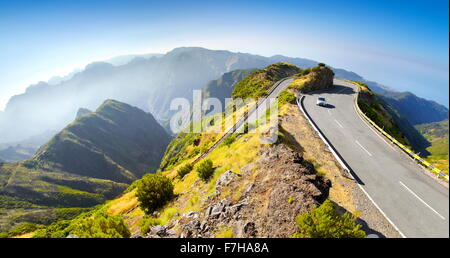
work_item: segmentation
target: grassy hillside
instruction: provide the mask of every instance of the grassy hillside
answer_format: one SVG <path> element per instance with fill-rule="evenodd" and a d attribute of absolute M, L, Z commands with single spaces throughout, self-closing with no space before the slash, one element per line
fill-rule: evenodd
<path fill-rule="evenodd" d="M 219 79 L 211 81 L 207 84 L 203 90 L 204 96 L 206 98 L 217 98 L 224 103 L 224 98 L 230 98 L 233 90 L 236 84 L 250 74 L 255 72 L 258 69 L 254 68 L 248 69 L 240 69 L 229 72 L 223 74 Z"/>
<path fill-rule="evenodd" d="M 431 146 L 426 149 L 430 154 L 427 158 L 428 162 L 429 161 L 441 170 L 448 174 L 449 170 L 449 120 L 443 120 L 445 121 L 422 124 L 415 126 L 419 132 L 423 134 L 430 143 L 431 141 Z"/>
<path fill-rule="evenodd" d="M 173 228 L 171 233 L 199 237 L 189 227 L 197 224 L 191 219 L 200 216 L 207 230 L 202 232 L 202 237 L 247 237 L 251 236 L 288 237 L 298 231 L 295 219 L 297 215 L 310 211 L 317 207 L 327 198 L 329 185 L 323 175 L 329 172 L 323 168 L 332 169 L 340 173 L 333 160 L 321 169 L 323 160 L 303 159 L 304 150 L 290 132 L 280 127 L 277 144 L 264 144 L 261 140 L 275 133 L 271 124 L 259 123 L 260 127 L 247 133 L 233 135 L 193 167 L 187 168 L 208 146 L 222 135 L 215 130 L 222 124 L 213 125 L 201 133 L 181 133 L 170 143 L 162 160 L 160 174 L 170 178 L 173 185 L 174 197 L 164 205 L 151 214 L 146 214 L 140 205 L 137 195 L 142 179 L 135 182 L 124 194 L 100 207 L 95 211 L 63 223 L 56 223 L 35 231 L 35 236 L 66 236 L 75 232 L 80 219 L 102 212 L 110 216 L 123 216 L 132 234 L 143 235 L 151 232 L 150 227 L 157 225 Z M 279 117 L 292 118 L 293 110 L 297 119 L 302 118 L 295 104 L 290 104 L 295 98 L 293 88 L 289 88 L 280 95 Z M 238 209 L 233 217 L 220 217 L 213 219 L 205 217 L 208 209 L 221 203 L 230 203 L 227 209 Z M 212 160 L 212 174 L 208 179 L 200 178 L 199 168 L 204 160 Z M 241 215 L 253 222 L 258 230 L 252 233 L 242 231 Z M 225 123 L 243 116 L 245 108 L 240 108 L 231 115 L 226 117 Z M 337 189 L 337 195 L 342 196 L 343 192 Z M 298 124 L 292 124 L 291 128 L 297 128 Z M 179 172 L 182 168 L 185 172 L 180 176 Z M 301 138 L 307 143 L 308 139 Z M 314 157 L 314 153 L 308 156 Z"/>
<path fill-rule="evenodd" d="M 297 90 L 304 93 L 311 91 L 324 89 L 328 89 L 333 87 L 333 83 L 334 73 L 331 69 L 327 67 L 322 62 L 317 66 L 312 68 L 308 68 L 303 70 L 294 76 L 294 80 L 290 86 L 290 88 Z"/>
<path fill-rule="evenodd" d="M 16 163 L 5 163 L 0 165 L 0 208 L 4 209 L 0 216 L 0 231 L 6 230 L 16 223 L 22 221 L 37 221 L 46 224 L 50 219 L 42 221 L 44 217 L 56 219 L 60 216 L 52 216 L 54 208 L 85 207 L 91 207 L 102 203 L 117 196 L 127 188 L 128 184 L 139 178 L 145 173 L 153 172 L 157 169 L 165 148 L 169 140 L 169 136 L 151 115 L 129 105 L 112 100 L 107 100 L 93 113 L 84 114 L 51 139 L 48 143 L 41 147 L 33 158 Z"/>
<path fill-rule="evenodd" d="M 392 117 L 382 104 L 376 94 L 368 88 L 366 84 L 359 82 L 354 82 L 360 86 L 360 92 L 358 100 L 358 104 L 360 109 L 364 113 L 373 121 L 379 126 L 383 128 L 386 132 L 403 144 L 409 146 L 411 145 Z"/>
<path fill-rule="evenodd" d="M 232 98 L 240 98 L 244 99 L 249 98 L 258 98 L 264 96 L 274 83 L 282 79 L 293 75 L 300 72 L 301 69 L 291 64 L 284 62 L 281 62 L 267 66 L 263 69 L 260 69 L 247 76 L 235 86 L 232 92 Z"/>
<path fill-rule="evenodd" d="M 84 115 L 70 124 L 42 147 L 30 161 L 34 163 L 36 167 L 66 172 L 84 176 L 111 180 L 124 183 L 129 183 L 139 178 L 144 174 L 157 169 L 163 153 L 169 141 L 169 136 L 151 115 L 137 108 L 112 100 L 107 100 L 93 113 Z"/>
<path fill-rule="evenodd" d="M 425 123 L 438 122 L 443 120 L 448 119 L 449 114 L 448 109 L 444 106 L 432 101 L 420 98 L 409 92 L 394 92 L 388 91 L 381 94 L 382 99 L 388 103 L 401 113 L 412 125 L 416 125 Z"/>
<path fill-rule="evenodd" d="M 431 144 L 418 132 L 400 112 L 388 103 L 376 93 L 374 92 L 364 83 L 352 81 L 360 86 L 360 93 L 358 101 L 358 105 L 363 112 L 379 126 L 383 128 L 388 133 L 404 145 L 410 146 L 415 152 L 419 152 L 425 156 L 429 154 L 427 148 Z"/>

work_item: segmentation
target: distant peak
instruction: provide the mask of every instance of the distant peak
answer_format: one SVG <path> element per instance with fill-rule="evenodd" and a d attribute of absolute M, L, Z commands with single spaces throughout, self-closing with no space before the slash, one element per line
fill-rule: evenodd
<path fill-rule="evenodd" d="M 79 108 L 78 112 L 77 110 L 76 119 L 77 119 L 82 116 L 85 115 L 92 113 L 92 111 L 88 109 L 84 108 Z"/>

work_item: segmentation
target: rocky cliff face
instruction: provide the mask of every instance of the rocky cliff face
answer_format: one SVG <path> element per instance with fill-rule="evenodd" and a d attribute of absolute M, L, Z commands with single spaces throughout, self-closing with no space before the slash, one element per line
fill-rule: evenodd
<path fill-rule="evenodd" d="M 201 212 L 194 211 L 182 214 L 181 219 L 173 221 L 163 226 L 157 226 L 151 227 L 149 233 L 144 237 L 213 237 L 223 229 L 230 229 L 233 233 L 233 237 L 288 237 L 297 230 L 295 219 L 297 215 L 315 208 L 327 198 L 331 183 L 316 173 L 312 165 L 303 159 L 302 155 L 292 150 L 283 144 L 270 147 L 265 147 L 259 154 L 259 159 L 241 169 L 241 174 L 237 174 L 229 170 L 223 174 L 216 182 L 216 192 L 207 199 Z M 238 192 L 244 189 L 238 198 L 230 196 L 222 198 L 224 192 Z"/>

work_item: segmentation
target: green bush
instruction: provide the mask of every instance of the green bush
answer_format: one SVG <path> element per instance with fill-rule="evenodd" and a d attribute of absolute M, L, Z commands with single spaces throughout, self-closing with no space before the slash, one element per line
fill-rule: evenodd
<path fill-rule="evenodd" d="M 6 238 L 20 235 L 31 232 L 35 231 L 38 229 L 44 227 L 42 226 L 33 224 L 33 223 L 26 222 L 22 222 L 18 224 L 12 229 L 12 230 L 6 233 L 2 233 L 0 234 L 0 238 Z"/>
<path fill-rule="evenodd" d="M 198 175 L 202 180 L 206 181 L 212 176 L 214 172 L 213 163 L 211 160 L 207 159 L 198 165 L 197 169 Z"/>
<path fill-rule="evenodd" d="M 148 233 L 150 229 L 151 226 L 160 225 L 161 223 L 162 222 L 158 219 L 147 215 L 145 215 L 140 224 L 140 230 L 143 235 Z"/>
<path fill-rule="evenodd" d="M 138 185 L 137 196 L 140 206 L 145 213 L 149 214 L 166 204 L 173 196 L 173 185 L 170 179 L 160 174 L 147 174 L 139 181 Z"/>
<path fill-rule="evenodd" d="M 299 228 L 299 232 L 293 234 L 291 237 L 296 238 L 365 238 L 365 232 L 360 229 L 361 225 L 356 224 L 355 219 L 351 214 L 347 212 L 343 215 L 339 215 L 331 201 L 327 200 L 320 206 L 308 212 L 304 213 L 297 217 L 297 224 Z"/>
<path fill-rule="evenodd" d="M 121 216 L 117 215 L 113 216 L 109 216 L 105 214 L 97 214 L 93 217 L 86 218 L 75 225 L 74 228 L 70 233 L 76 235 L 81 238 L 130 238 L 131 234 L 126 224 Z"/>
<path fill-rule="evenodd" d="M 327 66 L 323 63 L 319 63 L 318 66 L 320 67 L 324 67 Z"/>
<path fill-rule="evenodd" d="M 193 167 L 193 165 L 192 164 L 188 164 L 178 169 L 177 174 L 178 178 L 182 179 L 185 175 L 192 171 Z"/>
<path fill-rule="evenodd" d="M 295 103 L 295 99 L 296 99 L 295 95 L 287 90 L 285 90 L 281 92 L 278 98 L 280 106 L 281 105 L 288 103 Z"/>
<path fill-rule="evenodd" d="M 232 144 L 236 139 L 239 135 L 237 134 L 233 134 L 229 136 L 224 139 L 222 143 L 223 145 L 228 146 Z"/>
<path fill-rule="evenodd" d="M 62 220 L 53 223 L 49 225 L 42 229 L 37 230 L 33 237 L 34 238 L 66 238 L 70 231 L 71 227 L 70 228 L 71 222 L 70 220 Z"/>

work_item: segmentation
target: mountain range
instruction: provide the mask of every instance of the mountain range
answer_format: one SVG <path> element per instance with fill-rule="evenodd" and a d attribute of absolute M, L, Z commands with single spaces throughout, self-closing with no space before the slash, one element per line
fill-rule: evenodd
<path fill-rule="evenodd" d="M 192 90 L 206 87 L 206 91 L 228 94 L 232 86 L 247 73 L 235 70 L 261 68 L 277 62 L 288 62 L 302 68 L 308 68 L 318 65 L 317 61 L 300 58 L 294 58 L 278 55 L 270 57 L 219 50 L 211 50 L 195 47 L 180 47 L 162 55 L 153 54 L 124 56 L 104 62 L 97 62 L 89 64 L 84 69 L 57 83 L 40 82 L 27 88 L 25 93 L 12 97 L 9 101 L 4 112 L 0 112 L 0 143 L 21 141 L 26 138 L 41 134 L 46 131 L 59 131 L 75 117 L 80 107 L 92 110 L 98 106 L 106 99 L 115 99 L 135 106 L 152 114 L 160 124 L 166 124 L 175 111 L 168 109 L 173 98 L 182 97 L 192 100 Z M 400 93 L 374 82 L 368 81 L 356 73 L 337 68 L 333 68 L 336 78 L 340 78 L 365 82 L 372 90 L 382 96 L 383 100 L 388 103 L 398 111 L 400 115 L 412 124 L 432 122 L 448 116 L 448 109 L 432 101 L 424 100 L 410 93 Z M 224 84 L 223 88 L 218 84 Z"/>

